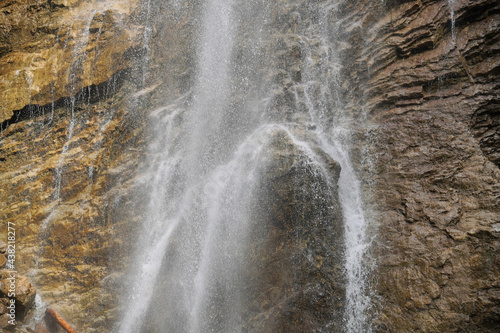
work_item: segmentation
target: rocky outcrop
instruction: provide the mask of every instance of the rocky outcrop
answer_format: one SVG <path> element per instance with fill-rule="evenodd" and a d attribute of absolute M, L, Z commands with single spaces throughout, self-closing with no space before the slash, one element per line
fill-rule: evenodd
<path fill-rule="evenodd" d="M 31 310 L 34 304 L 36 295 L 36 289 L 31 283 L 27 277 L 18 274 L 11 265 L 15 260 L 15 252 L 12 253 L 13 248 L 12 244 L 8 247 L 6 242 L 0 241 L 0 331 L 9 330 L 14 330 L 17 323 L 21 322 L 25 317 L 29 310 Z M 10 250 L 9 262 L 5 256 L 9 256 L 7 252 L 7 247 Z M 4 269 L 8 261 L 8 269 Z"/>
<path fill-rule="evenodd" d="M 286 133 L 278 130 L 270 142 L 270 160 L 262 179 L 255 211 L 255 227 L 252 243 L 250 241 L 248 277 L 249 308 L 245 315 L 249 317 L 244 329 L 249 332 L 289 332 L 293 331 L 314 332 L 326 327 L 333 331 L 341 331 L 345 299 L 345 277 L 342 269 L 343 237 L 343 222 L 337 190 L 337 184 L 340 172 L 340 166 L 319 149 L 317 156 L 310 156 L 293 142 Z"/>
<path fill-rule="evenodd" d="M 1 304 L 2 304 L 8 307 L 12 302 L 15 307 L 15 318 L 17 321 L 21 321 L 34 304 L 36 293 L 36 288 L 32 285 L 27 277 L 18 275 L 17 272 L 9 270 L 0 270 L 0 290 Z M 1 315 L 9 314 L 11 309 L 2 307 Z M 16 296 L 14 297 L 9 297 L 10 293 Z"/>
<path fill-rule="evenodd" d="M 62 98 L 73 96 L 84 87 L 95 86 L 110 80 L 115 73 L 131 67 L 133 57 L 142 51 L 143 27 L 137 25 L 132 18 L 139 6 L 138 1 L 112 2 L 70 0 L 18 1 L 10 0 L 0 3 L 0 92 L 0 122 L 11 119 L 14 111 L 23 109 L 27 105 L 37 105 L 42 106 L 56 102 Z"/>
<path fill-rule="evenodd" d="M 372 221 L 378 221 L 377 242 L 372 251 L 378 262 L 376 292 L 381 297 L 377 330 L 383 332 L 497 332 L 500 315 L 499 290 L 500 173 L 498 162 L 498 99 L 499 89 L 498 78 L 500 59 L 498 52 L 499 28 L 499 4 L 494 1 L 457 1 L 388 1 L 384 2 L 352 1 L 342 3 L 339 26 L 340 40 L 347 41 L 338 45 L 344 66 L 342 73 L 348 110 L 355 114 L 361 109 L 365 110 L 367 130 L 359 135 L 365 146 L 358 145 L 359 160 L 364 171 L 366 202 L 373 210 Z"/>
<path fill-rule="evenodd" d="M 2 1 L 0 19 L 0 68 L 0 120 L 5 120 L 0 126 L 0 217 L 16 225 L 16 269 L 31 279 L 42 299 L 41 312 L 48 306 L 54 308 L 80 332 L 110 332 L 121 316 L 120 296 L 124 294 L 124 286 L 137 229 L 142 216 L 144 190 L 142 178 L 146 120 L 148 112 L 170 95 L 178 96 L 189 80 L 188 36 L 190 32 L 187 15 L 192 18 L 192 5 L 172 12 L 171 4 L 155 3 L 154 10 L 176 18 L 166 21 L 159 17 L 148 16 L 147 9 L 140 2 L 64 1 Z M 177 41 L 178 48 L 170 51 L 164 47 L 148 48 L 152 37 L 148 32 L 154 20 L 163 22 L 155 32 L 158 39 L 169 38 Z M 149 79 L 146 73 L 149 67 L 141 59 L 148 55 L 153 70 L 163 62 L 175 63 L 165 74 Z M 22 332 L 21 321 L 15 329 Z M 27 321 L 33 320 L 33 316 L 28 314 Z"/>
<path fill-rule="evenodd" d="M 127 265 L 126 254 L 131 248 L 125 244 L 126 236 L 134 232 L 133 217 L 130 213 L 137 206 L 131 196 L 133 179 L 138 170 L 141 121 L 126 114 L 133 105 L 129 103 L 116 104 L 111 98 L 95 104 L 77 104 L 73 120 L 71 114 L 71 107 L 61 107 L 50 113 L 11 125 L 0 134 L 2 140 L 0 169 L 1 197 L 0 207 L 3 220 L 16 223 L 16 269 L 31 278 L 46 306 L 52 306 L 83 331 L 87 326 L 98 331 L 108 331 L 107 327 L 116 315 L 113 304 L 116 300 L 116 271 L 122 272 Z M 89 314 L 96 318 L 92 322 L 87 321 Z M 74 121 L 74 129 L 68 131 Z"/>

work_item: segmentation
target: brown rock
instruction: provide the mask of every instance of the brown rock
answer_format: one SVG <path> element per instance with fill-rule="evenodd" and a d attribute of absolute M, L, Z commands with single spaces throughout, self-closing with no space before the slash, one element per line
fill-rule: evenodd
<path fill-rule="evenodd" d="M 0 295 L 7 297 L 11 291 L 11 287 L 13 283 L 15 286 L 15 294 L 16 316 L 17 320 L 22 320 L 26 314 L 33 306 L 36 294 L 36 288 L 32 285 L 27 277 L 18 275 L 13 272 L 4 270 L 0 271 L 0 275 L 2 279 L 0 285 Z M 12 277 L 16 278 L 14 280 L 10 279 Z"/>
<path fill-rule="evenodd" d="M 5 257 L 6 256 L 0 253 L 0 268 L 3 268 L 7 262 L 7 258 Z"/>
<path fill-rule="evenodd" d="M 255 241 L 251 246 L 250 267 L 250 303 L 255 304 L 256 309 L 250 312 L 246 326 L 250 331 L 269 332 L 313 331 L 332 323 L 331 331 L 341 330 L 344 299 L 344 277 L 340 268 L 342 264 L 343 232 L 342 216 L 337 193 L 328 187 L 333 184 L 335 191 L 340 171 L 338 163 L 330 159 L 322 162 L 331 166 L 331 174 L 322 173 L 306 162 L 310 158 L 294 146 L 287 134 L 277 131 L 274 136 L 270 147 L 271 157 L 260 192 L 255 219 L 261 222 L 256 226 Z M 318 197 L 315 193 L 322 193 Z"/>
<path fill-rule="evenodd" d="M 27 277 L 21 276 L 16 280 L 16 302 L 19 302 L 24 308 L 29 309 L 33 306 L 36 294 L 36 289 L 31 283 Z"/>
<path fill-rule="evenodd" d="M 8 108 L 2 119 L 28 104 L 49 104 L 46 108 L 28 107 L 17 113 L 7 128 L 5 123 L 0 125 L 0 216 L 16 224 L 16 231 L 23 233 L 16 240 L 16 268 L 20 271 L 31 271 L 37 267 L 33 280 L 45 302 L 61 310 L 64 317 L 82 331 L 91 330 L 102 332 L 111 331 L 119 316 L 119 298 L 124 292 L 124 273 L 131 264 L 130 256 L 143 212 L 137 193 L 142 193 L 140 174 L 144 160 L 145 121 L 146 109 L 162 105 L 166 96 L 178 96 L 186 84 L 193 67 L 192 40 L 190 36 L 194 26 L 188 22 L 193 17 L 193 6 L 175 6 L 170 2 L 154 1 L 155 5 L 161 4 L 162 15 L 175 16 L 173 20 L 158 19 L 164 26 L 156 29 L 153 35 L 172 40 L 175 48 L 162 45 L 154 50 L 153 65 L 159 66 L 157 61 L 177 63 L 155 71 L 162 75 L 163 85 L 155 83 L 139 92 L 133 103 L 129 98 L 140 89 L 124 71 L 134 65 L 135 58 L 145 56 L 142 47 L 143 28 L 139 18 L 144 16 L 139 2 L 134 0 L 123 3 L 95 1 L 10 1 L 0 1 L 0 91 L 0 109 Z M 54 201 L 58 172 L 61 176 L 60 202 Z M 68 97 L 74 93 L 88 94 L 84 98 L 77 94 L 75 108 L 71 109 Z M 70 143 L 68 133 L 72 112 L 76 120 Z M 142 68 L 133 74 L 142 86 Z M 114 284 L 101 283 L 108 276 L 113 276 Z M 75 74 L 74 87 L 69 83 L 71 73 Z M 61 154 L 66 143 L 68 149 L 66 154 Z"/>
<path fill-rule="evenodd" d="M 3 314 L 1 315 L 0 316 L 0 329 L 3 329 L 9 331 L 14 330 L 15 326 L 16 325 L 11 325 L 9 322 L 11 319 L 9 315 L 7 314 Z"/>
<path fill-rule="evenodd" d="M 499 3 L 491 0 L 469 1 L 388 1 L 381 3 L 360 0 L 341 2 L 339 38 L 350 42 L 340 45 L 345 80 L 346 110 L 365 110 L 370 130 L 359 135 L 359 168 L 363 173 L 366 207 L 378 229 L 378 242 L 373 245 L 378 262 L 376 290 L 379 296 L 380 326 L 382 332 L 494 332 L 500 330 L 499 322 L 500 304 L 495 300 L 500 276 L 498 269 L 500 253 L 498 226 L 499 220 L 500 171 L 498 167 L 498 111 L 498 71 L 499 53 L 492 50 L 498 41 Z M 454 12 L 455 32 L 451 31 L 451 6 Z"/>
<path fill-rule="evenodd" d="M 142 141 L 137 138 L 144 123 L 126 115 L 131 110 L 117 105 L 117 113 L 105 116 L 108 103 L 117 103 L 112 99 L 90 106 L 84 106 L 79 112 L 82 122 L 74 128 L 72 143 L 63 159 L 60 151 L 67 140 L 69 108 L 57 108 L 52 125 L 37 125 L 50 122 L 51 113 L 21 123 L 12 124 L 1 132 L 0 161 L 0 210 L 5 218 L 16 224 L 16 230 L 23 230 L 23 236 L 16 239 L 16 268 L 20 271 L 30 271 L 38 261 L 39 268 L 33 280 L 42 292 L 49 292 L 42 297 L 46 303 L 64 308 L 69 307 L 69 316 L 65 313 L 69 321 L 78 323 L 77 328 L 89 327 L 106 331 L 110 321 L 114 320 L 118 295 L 115 287 L 101 287 L 101 280 L 116 269 L 123 270 L 128 264 L 127 255 L 132 249 L 126 239 L 137 226 L 135 219 L 129 210 L 136 206 L 131 196 L 137 183 L 133 181 L 139 169 Z M 55 186 L 54 181 L 58 165 L 63 162 L 61 189 L 61 202 L 56 206 L 52 200 Z M 107 314 L 99 325 L 88 321 L 88 313 L 103 315 L 103 311 Z M 96 298 L 107 298 L 105 310 Z M 123 186 L 119 191 L 114 186 L 118 180 Z M 115 253 L 122 253 L 117 260 L 111 260 Z M 48 218 L 47 229 L 41 227 Z M 82 224 L 82 211 L 87 222 Z M 107 172 L 115 168 L 120 172 Z M 17 201 L 16 196 L 26 198 Z M 31 214 L 33 220 L 25 219 Z M 122 227 L 130 231 L 122 232 Z M 117 137 L 111 133 L 120 133 Z M 78 316 L 77 320 L 70 316 Z"/>

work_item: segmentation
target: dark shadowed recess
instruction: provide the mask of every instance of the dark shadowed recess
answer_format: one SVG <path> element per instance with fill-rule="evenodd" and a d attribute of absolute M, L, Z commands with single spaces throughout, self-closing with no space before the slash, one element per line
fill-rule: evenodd
<path fill-rule="evenodd" d="M 19 110 L 15 110 L 14 114 L 11 118 L 0 123 L 0 133 L 6 129 L 12 124 L 18 123 L 30 119 L 54 112 L 54 110 L 63 107 L 76 107 L 75 112 L 79 106 L 92 104 L 111 97 L 115 95 L 122 86 L 126 78 L 130 74 L 130 70 L 124 70 L 114 74 L 109 80 L 98 85 L 93 85 L 85 87 L 79 91 L 73 96 L 65 97 L 61 98 L 56 101 L 44 105 L 30 104 Z M 50 117 L 47 124 L 51 123 L 53 119 Z"/>

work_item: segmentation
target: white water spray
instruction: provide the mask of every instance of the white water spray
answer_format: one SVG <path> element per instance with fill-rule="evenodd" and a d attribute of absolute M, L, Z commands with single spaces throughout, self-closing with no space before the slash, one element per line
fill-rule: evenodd
<path fill-rule="evenodd" d="M 339 182 L 339 194 L 345 222 L 345 274 L 347 278 L 345 321 L 345 330 L 349 333 L 370 331 L 366 315 L 370 303 L 365 276 L 370 272 L 363 266 L 368 246 L 359 185 L 348 154 L 350 141 L 349 117 L 342 115 L 338 94 L 337 67 L 328 32 L 328 10 L 318 26 L 299 36 L 304 53 L 301 82 L 295 82 L 295 96 L 298 110 L 300 104 L 306 104 L 306 124 L 300 122 L 275 124 L 258 117 L 250 126 L 247 119 L 253 116 L 234 109 L 232 102 L 235 82 L 247 82 L 249 77 L 239 77 L 234 67 L 234 51 L 237 33 L 237 21 L 232 1 L 207 0 L 202 8 L 203 13 L 196 82 L 191 93 L 151 113 L 156 125 L 154 140 L 149 148 L 151 157 L 147 190 L 150 194 L 147 217 L 143 224 L 144 232 L 139 240 L 140 248 L 134 261 L 138 263 L 131 281 L 132 289 L 126 301 L 128 305 L 118 329 L 120 333 L 147 332 L 159 327 L 166 331 L 177 331 L 197 333 L 211 331 L 232 333 L 243 331 L 241 313 L 247 306 L 238 285 L 245 267 L 245 245 L 253 222 L 250 218 L 256 189 L 259 184 L 271 138 L 279 132 L 307 157 L 306 162 L 328 179 L 328 171 L 314 149 L 319 148 L 342 165 L 342 170 Z M 319 48 L 313 49 L 310 44 L 320 45 L 321 55 L 316 54 Z M 250 67 L 244 70 L 251 73 Z"/>
<path fill-rule="evenodd" d="M 302 82 L 304 97 L 311 121 L 314 125 L 316 135 L 323 150 L 342 165 L 339 183 L 339 195 L 341 202 L 345 226 L 345 270 L 347 276 L 346 301 L 344 318 L 346 333 L 372 332 L 367 316 L 371 305 L 369 286 L 367 281 L 372 268 L 367 263 L 366 259 L 371 241 L 367 234 L 367 224 L 364 215 L 359 182 L 351 162 L 349 154 L 352 134 L 350 130 L 352 119 L 343 113 L 339 95 L 340 87 L 338 71 L 340 67 L 330 40 L 328 28 L 329 11 L 323 11 L 316 28 L 308 29 L 305 36 L 301 36 L 301 44 L 304 50 L 303 75 Z M 311 40 L 319 40 L 320 44 L 313 49 Z"/>

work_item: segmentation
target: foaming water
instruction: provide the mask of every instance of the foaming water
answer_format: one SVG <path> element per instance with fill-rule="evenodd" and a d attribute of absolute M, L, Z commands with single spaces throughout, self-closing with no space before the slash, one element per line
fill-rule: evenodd
<path fill-rule="evenodd" d="M 230 112 L 228 105 L 230 74 L 230 61 L 233 47 L 234 31 L 232 3 L 210 0 L 202 6 L 204 14 L 200 39 L 197 80 L 190 103 L 182 100 L 178 103 L 153 112 L 153 117 L 157 117 L 156 139 L 151 146 L 151 168 L 147 173 L 154 176 L 149 182 L 152 186 L 145 231 L 141 244 L 145 244 L 136 260 L 141 263 L 133 280 L 142 282 L 133 284 L 135 288 L 131 294 L 130 305 L 119 328 L 120 332 L 133 332 L 148 331 L 143 322 L 147 311 L 152 305 L 156 288 L 162 288 L 161 292 L 169 296 L 176 295 L 174 299 L 167 299 L 163 302 L 164 312 L 171 314 L 166 328 L 182 327 L 182 331 L 197 332 L 207 325 L 204 312 L 205 294 L 210 285 L 207 275 L 211 276 L 211 260 L 215 255 L 213 246 L 221 243 L 216 240 L 221 221 L 219 214 L 232 215 L 227 211 L 233 211 L 231 204 L 226 202 L 221 208 L 223 198 L 233 198 L 238 187 L 229 185 L 235 181 L 231 175 L 239 171 L 237 179 L 244 179 L 241 170 L 231 162 L 225 167 L 216 167 L 231 156 L 224 148 L 220 138 L 225 113 Z M 167 274 L 173 274 L 170 285 L 155 287 L 159 276 L 164 270 L 163 261 L 169 266 Z M 183 239 L 178 257 L 164 258 L 177 239 Z M 174 129 L 174 123 L 182 124 L 182 134 Z"/>
<path fill-rule="evenodd" d="M 259 179 L 267 154 L 267 147 L 272 134 L 285 129 L 277 125 L 263 125 L 248 136 L 236 150 L 228 162 L 217 167 L 183 189 L 182 193 L 169 208 L 174 212 L 171 218 L 165 218 L 164 212 L 155 211 L 155 207 L 160 207 L 158 201 L 164 201 L 168 194 L 155 192 L 151 203 L 154 219 L 148 221 L 148 233 L 145 239 L 150 243 L 142 249 L 141 263 L 136 281 L 140 281 L 133 291 L 133 295 L 140 295 L 128 300 L 132 305 L 126 314 L 120 328 L 119 332 L 148 332 L 148 327 L 144 320 L 151 309 L 151 304 L 155 304 L 155 291 L 161 290 L 161 295 L 170 295 L 174 297 L 160 297 L 162 309 L 154 309 L 155 313 L 168 314 L 168 320 L 161 325 L 166 329 L 180 329 L 187 332 L 203 332 L 207 331 L 228 332 L 238 332 L 241 328 L 240 312 L 244 305 L 237 285 L 245 265 L 245 243 L 251 223 L 249 219 L 252 203 L 251 198 Z M 173 188 L 176 179 L 172 176 L 181 164 L 178 156 L 174 155 L 165 161 L 159 163 L 159 169 L 155 174 L 155 182 L 171 184 L 168 188 Z M 156 285 L 161 277 L 168 284 L 161 286 Z M 174 112 L 168 118 L 170 123 L 178 113 Z M 218 298 L 223 298 L 225 302 L 219 303 Z M 177 252 L 175 258 L 170 252 Z M 182 244 L 175 243 L 181 239 Z"/>
<path fill-rule="evenodd" d="M 345 318 L 346 332 L 352 333 L 361 332 L 372 332 L 369 324 L 367 315 L 371 305 L 370 289 L 367 281 L 372 268 L 366 265 L 366 258 L 371 241 L 367 234 L 367 224 L 364 215 L 359 182 L 352 166 L 348 152 L 348 143 L 350 132 L 342 128 L 337 128 L 333 133 L 333 140 L 320 134 L 322 146 L 330 155 L 341 164 L 342 169 L 339 181 L 339 195 L 343 210 L 345 226 L 345 268 L 347 276 Z"/>

